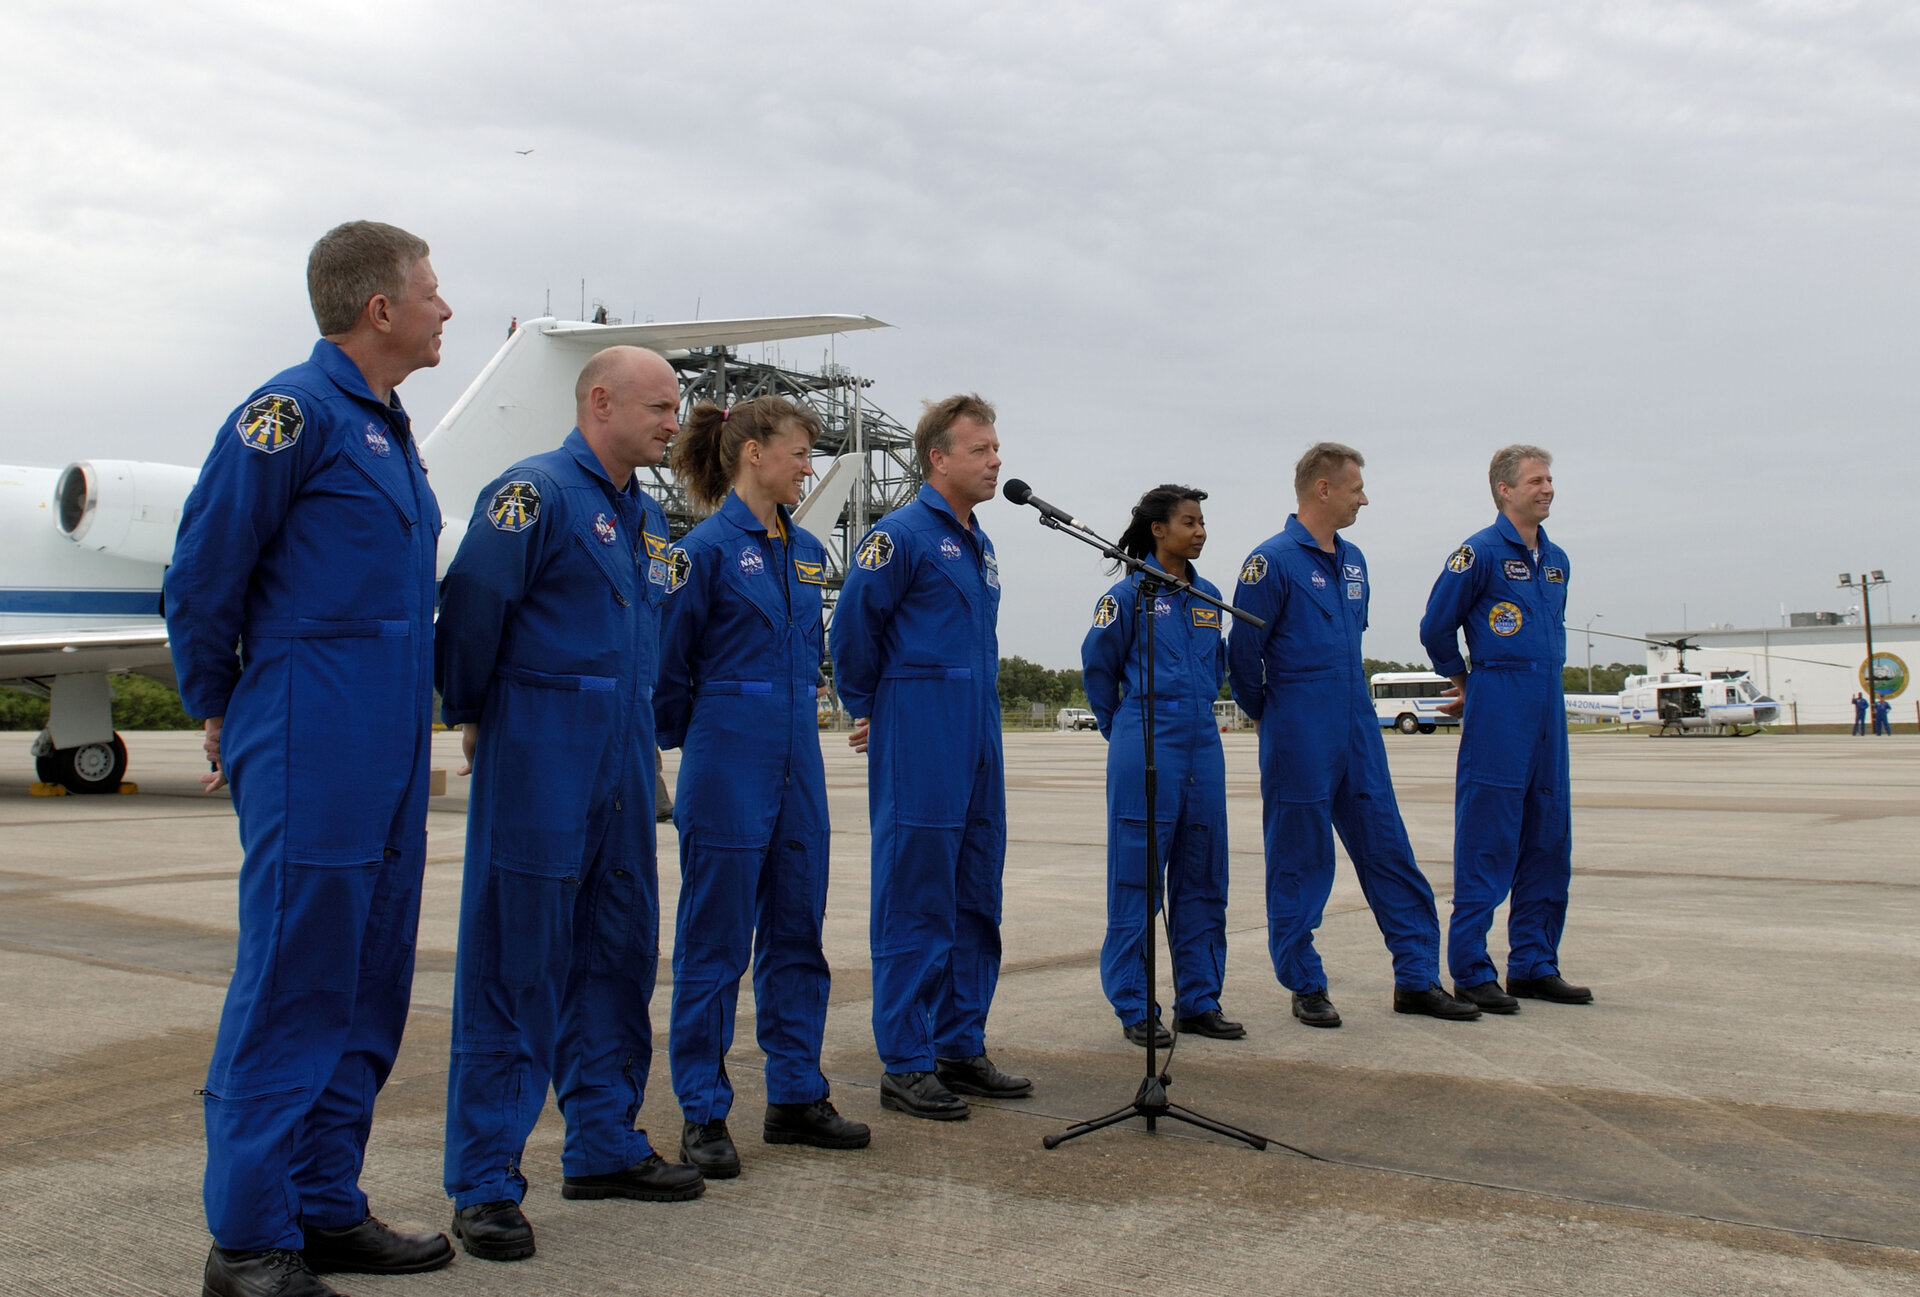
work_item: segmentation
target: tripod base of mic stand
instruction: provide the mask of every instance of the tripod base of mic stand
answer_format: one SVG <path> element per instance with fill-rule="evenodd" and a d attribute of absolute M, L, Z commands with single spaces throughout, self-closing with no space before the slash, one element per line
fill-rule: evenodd
<path fill-rule="evenodd" d="M 1210 1119 L 1170 1103 L 1166 1098 L 1165 1085 L 1160 1077 L 1149 1075 L 1143 1079 L 1132 1104 L 1100 1117 L 1076 1124 L 1063 1131 L 1045 1136 L 1042 1141 L 1044 1149 L 1052 1149 L 1065 1142 L 1136 1117 L 1145 1118 L 1147 1131 L 1154 1132 L 1159 1118 L 1171 1118 L 1248 1144 L 1257 1150 L 1265 1150 L 1268 1142 L 1265 1138 Z"/>

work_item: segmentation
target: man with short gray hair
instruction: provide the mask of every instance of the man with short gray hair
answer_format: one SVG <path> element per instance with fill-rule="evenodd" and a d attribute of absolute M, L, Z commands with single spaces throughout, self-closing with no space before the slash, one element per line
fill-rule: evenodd
<path fill-rule="evenodd" d="M 1489 485 L 1500 516 L 1453 551 L 1434 585 L 1419 632 L 1437 673 L 1451 677 L 1453 701 L 1441 710 L 1464 717 L 1456 781 L 1453 903 L 1447 954 L 1455 995 L 1491 1013 L 1517 1013 L 1519 997 L 1582 1005 L 1594 999 L 1589 988 L 1569 984 L 1560 974 L 1557 953 L 1568 902 L 1571 854 L 1568 740 L 1562 679 L 1569 561 L 1542 528 L 1555 496 L 1548 451 L 1520 443 L 1497 451 L 1489 466 Z M 1511 895 L 1507 990 L 1502 992 L 1486 945 L 1495 909 Z M 1467 658 L 1462 656 L 1459 635 L 1465 631 Z"/>
<path fill-rule="evenodd" d="M 421 239 L 391 225 L 357 220 L 328 231 L 311 249 L 307 278 L 320 337 L 308 359 L 260 386 L 223 424 L 185 507 L 165 588 L 170 645 L 186 710 L 204 720 L 209 793 L 231 782 L 245 856 L 239 875 L 239 943 L 203 1096 L 208 1150 L 203 1196 L 214 1243 L 202 1279 L 206 1297 L 321 1297 L 336 1292 L 314 1272 L 406 1273 L 445 1266 L 453 1251 L 440 1233 L 397 1233 L 372 1216 L 358 1183 L 376 1095 L 392 1067 L 407 1015 L 423 869 L 430 755 L 435 574 L 440 515 L 395 389 L 413 371 L 438 364 L 442 326 L 450 317 Z"/>
<path fill-rule="evenodd" d="M 1342 1021 L 1329 996 L 1327 975 L 1312 942 L 1334 879 L 1333 835 L 1337 829 L 1394 963 L 1393 1011 L 1459 1021 L 1478 1019 L 1479 1010 L 1446 994 L 1438 984 L 1439 928 L 1432 889 L 1418 867 L 1398 809 L 1361 648 L 1371 600 L 1365 556 L 1341 535 L 1367 503 L 1358 450 L 1324 441 L 1308 449 L 1295 468 L 1297 511 L 1278 534 L 1255 549 L 1241 568 L 1233 602 L 1266 622 L 1263 630 L 1236 623 L 1228 642 L 1229 678 L 1237 701 L 1258 726 L 1270 948 L 1277 977 L 1292 992 L 1292 1012 L 1306 1026 L 1335 1029 Z"/>

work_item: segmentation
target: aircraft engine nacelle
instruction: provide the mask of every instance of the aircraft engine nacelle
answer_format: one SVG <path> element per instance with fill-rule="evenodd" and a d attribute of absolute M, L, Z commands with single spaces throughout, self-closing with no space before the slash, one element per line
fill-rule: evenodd
<path fill-rule="evenodd" d="M 69 464 L 56 479 L 52 503 L 56 527 L 81 548 L 162 565 L 170 563 L 184 503 L 197 479 L 198 469 L 174 465 L 130 461 L 104 460 Z"/>

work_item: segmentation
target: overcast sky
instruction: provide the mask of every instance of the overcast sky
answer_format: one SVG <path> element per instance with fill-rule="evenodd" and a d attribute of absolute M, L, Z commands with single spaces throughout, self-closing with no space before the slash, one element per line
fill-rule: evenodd
<path fill-rule="evenodd" d="M 922 397 L 975 388 L 1000 404 L 1005 472 L 1116 534 L 1138 492 L 1164 479 L 1205 487 L 1212 539 L 1200 569 L 1227 587 L 1244 553 L 1284 522 L 1299 450 L 1327 436 L 1363 449 L 1372 504 L 1349 534 L 1372 565 L 1374 656 L 1414 658 L 1423 599 L 1447 552 L 1492 517 L 1484 466 L 1496 446 L 1523 439 L 1553 450 L 1560 495 L 1548 530 L 1572 555 L 1569 620 L 1626 632 L 1777 623 L 1781 609 L 1845 608 L 1834 574 L 1880 566 L 1902 621 L 1920 610 L 1920 389 L 1920 8 L 1904 3 L 1521 3 L 1360 0 L 1224 3 L 490 4 L 13 3 L 0 16 L 1 460 L 38 465 L 112 455 L 198 464 L 220 419 L 253 386 L 310 348 L 303 259 L 315 236 L 342 219 L 384 218 L 424 236 L 453 310 L 441 364 L 401 388 L 422 432 L 432 426 L 498 346 L 512 315 L 578 314 L 580 287 L 629 319 L 865 311 L 898 327 L 838 339 L 838 361 L 875 380 L 873 400 L 910 425 Z M 981 514 L 1003 555 L 1002 651 L 1069 666 L 1105 577 L 1092 557 L 1001 501 Z M 817 363 L 825 341 L 784 344 L 787 362 Z M 1632 646 L 1601 641 L 1595 658 L 1633 660 Z"/>

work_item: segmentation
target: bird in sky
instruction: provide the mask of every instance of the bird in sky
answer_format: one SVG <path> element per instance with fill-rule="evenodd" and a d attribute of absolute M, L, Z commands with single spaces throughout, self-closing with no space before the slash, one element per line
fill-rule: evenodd
<path fill-rule="evenodd" d="M 530 148 L 525 150 L 517 150 L 515 151 L 518 155 L 523 156 L 529 155 L 535 150 Z"/>

